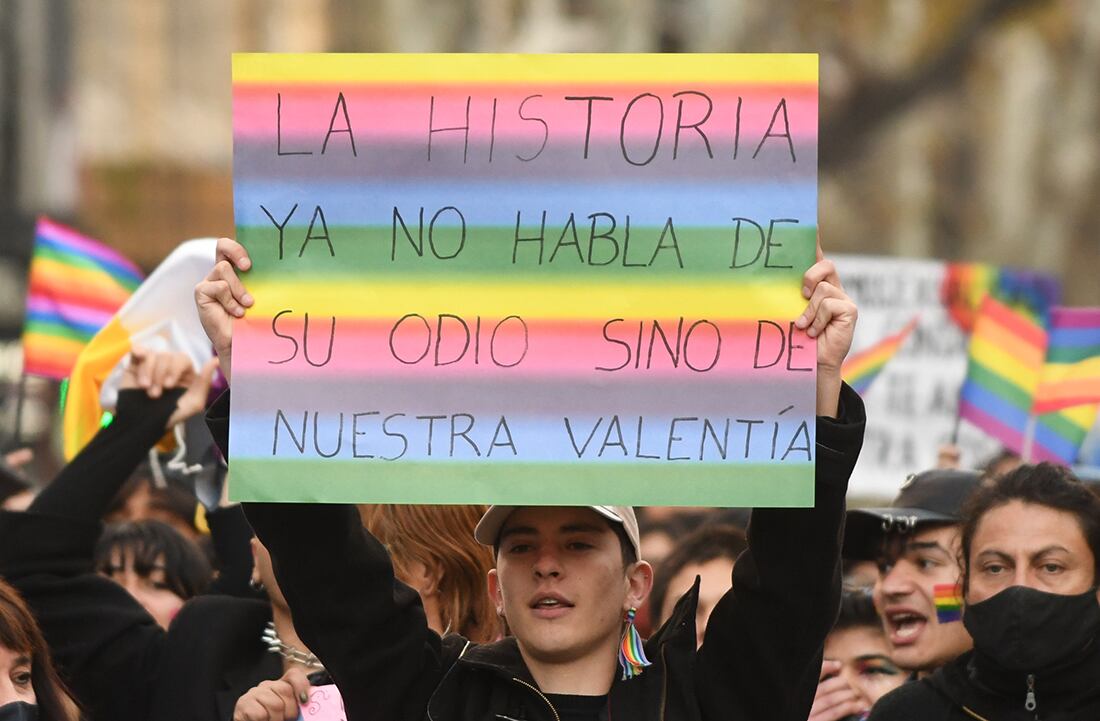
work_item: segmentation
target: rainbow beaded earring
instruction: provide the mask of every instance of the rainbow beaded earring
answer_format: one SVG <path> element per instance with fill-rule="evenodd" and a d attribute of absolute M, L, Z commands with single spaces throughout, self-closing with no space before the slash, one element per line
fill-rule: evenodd
<path fill-rule="evenodd" d="M 622 680 L 627 680 L 641 674 L 645 667 L 652 665 L 645 654 L 642 640 L 634 624 L 637 608 L 631 607 L 625 614 L 626 627 L 621 644 L 619 654 L 619 662 L 623 670 Z"/>

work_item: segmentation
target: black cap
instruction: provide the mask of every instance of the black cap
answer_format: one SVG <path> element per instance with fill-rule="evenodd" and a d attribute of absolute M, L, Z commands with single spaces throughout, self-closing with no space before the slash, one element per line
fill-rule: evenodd
<path fill-rule="evenodd" d="M 882 547 L 883 536 L 890 533 L 912 533 L 922 525 L 959 523 L 963 503 L 980 484 L 981 474 L 975 471 L 948 469 L 936 469 L 910 476 L 888 508 L 853 509 L 847 512 L 843 556 L 853 560 L 874 560 Z"/>

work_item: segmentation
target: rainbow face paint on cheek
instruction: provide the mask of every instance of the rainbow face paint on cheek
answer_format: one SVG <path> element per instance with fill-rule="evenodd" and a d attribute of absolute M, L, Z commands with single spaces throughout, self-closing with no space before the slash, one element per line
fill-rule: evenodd
<path fill-rule="evenodd" d="M 961 620 L 963 602 L 961 588 L 958 584 L 937 584 L 934 588 L 934 601 L 937 619 L 941 623 L 957 622 Z"/>

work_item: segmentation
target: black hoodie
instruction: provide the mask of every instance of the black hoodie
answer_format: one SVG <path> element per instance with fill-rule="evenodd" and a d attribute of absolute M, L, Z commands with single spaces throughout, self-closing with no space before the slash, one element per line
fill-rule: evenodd
<path fill-rule="evenodd" d="M 927 678 L 897 689 L 881 699 L 873 709 L 868 721 L 1032 721 L 1100 721 L 1100 639 L 1095 639 L 1082 655 L 1055 668 L 1031 675 L 1021 672 L 1010 672 L 999 667 L 992 659 L 978 651 L 968 652 L 943 667 Z M 1036 703 L 1033 711 L 1025 707 L 1029 687 L 1033 690 Z"/>

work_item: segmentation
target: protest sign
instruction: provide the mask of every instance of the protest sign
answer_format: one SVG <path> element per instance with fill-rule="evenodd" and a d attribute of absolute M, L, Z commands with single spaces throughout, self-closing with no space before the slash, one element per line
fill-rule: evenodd
<path fill-rule="evenodd" d="M 816 230 L 817 58 L 811 55 L 245 55 L 234 56 L 234 171 L 237 234 L 255 263 L 244 279 L 257 303 L 234 329 L 231 445 L 233 496 L 249 500 L 533 504 L 810 505 L 813 501 L 816 345 L 792 324 L 804 308 L 800 277 L 813 261 Z"/>

